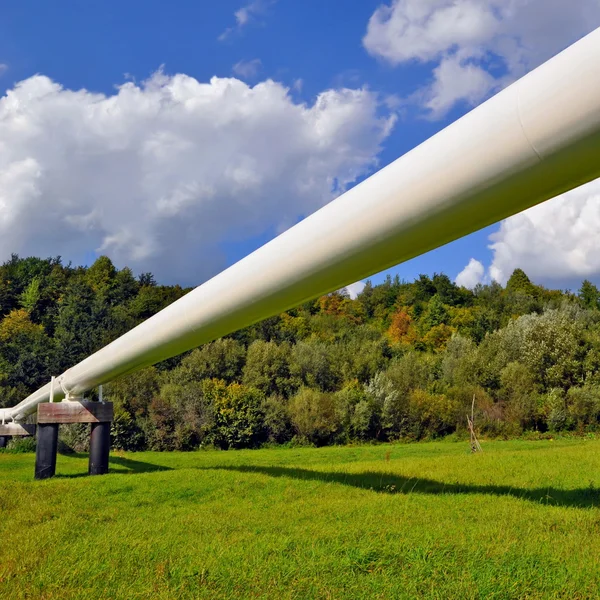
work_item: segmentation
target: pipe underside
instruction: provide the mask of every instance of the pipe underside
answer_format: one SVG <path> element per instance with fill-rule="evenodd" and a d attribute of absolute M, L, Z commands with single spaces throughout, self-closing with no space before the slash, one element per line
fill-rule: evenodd
<path fill-rule="evenodd" d="M 103 383 L 188 350 L 405 261 L 574 188 L 600 176 L 600 28 L 326 206 L 61 375 L 55 388 L 55 400 L 65 397 L 61 389 L 78 396 Z M 14 407 L 0 410 L 0 419 L 21 420 L 50 398 L 49 383 Z"/>

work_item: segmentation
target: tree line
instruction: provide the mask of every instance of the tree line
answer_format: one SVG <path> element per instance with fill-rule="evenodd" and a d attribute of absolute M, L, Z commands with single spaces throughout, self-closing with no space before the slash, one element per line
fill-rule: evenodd
<path fill-rule="evenodd" d="M 355 300 L 342 292 L 332 293 L 169 360 L 110 383 L 105 393 L 115 404 L 112 446 L 122 449 L 189 450 L 204 446 L 239 448 L 288 443 L 335 444 L 357 441 L 418 440 L 463 432 L 474 397 L 477 429 L 486 436 L 513 437 L 529 430 L 590 432 L 600 429 L 600 290 L 587 280 L 576 293 L 549 289 L 533 284 L 522 270 L 516 269 L 504 287 L 495 282 L 469 290 L 456 286 L 445 274 L 422 275 L 412 283 L 389 277 L 380 285 L 368 283 Z M 190 291 L 179 286 L 160 286 L 149 272 L 136 278 L 128 268 L 118 270 L 104 255 L 88 268 L 62 264 L 61 258 L 21 258 L 15 255 L 0 267 L 0 406 L 11 406 L 48 381 Z M 87 439 L 82 427 L 71 426 L 64 431 L 69 444 L 82 449 Z"/>

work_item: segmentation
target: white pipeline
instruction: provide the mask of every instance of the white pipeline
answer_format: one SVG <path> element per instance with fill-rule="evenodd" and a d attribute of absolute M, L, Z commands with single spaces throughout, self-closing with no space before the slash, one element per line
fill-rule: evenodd
<path fill-rule="evenodd" d="M 105 382 L 187 350 L 414 257 L 587 182 L 600 176 L 600 30 L 596 30 L 447 128 L 267 244 L 61 375 L 53 392 L 58 401 L 66 391 L 77 396 Z M 50 383 L 14 407 L 0 411 L 0 417 L 19 420 L 35 410 L 38 403 L 49 401 Z"/>

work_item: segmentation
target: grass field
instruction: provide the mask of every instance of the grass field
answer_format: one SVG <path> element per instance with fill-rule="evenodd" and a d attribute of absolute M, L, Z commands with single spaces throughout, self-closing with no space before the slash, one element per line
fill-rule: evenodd
<path fill-rule="evenodd" d="M 59 456 L 56 479 L 33 482 L 33 455 L 0 454 L 0 597 L 61 599 L 212 598 L 504 598 L 599 598 L 600 591 L 600 442 L 588 440 L 487 442 L 482 455 L 469 455 L 466 442 L 356 447 L 311 448 L 226 452 L 112 454 L 110 475 L 88 478 L 86 455 Z"/>

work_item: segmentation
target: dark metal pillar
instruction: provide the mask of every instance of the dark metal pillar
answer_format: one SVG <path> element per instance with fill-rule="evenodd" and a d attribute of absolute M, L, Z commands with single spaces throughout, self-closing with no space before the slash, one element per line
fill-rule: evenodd
<path fill-rule="evenodd" d="M 7 445 L 10 438 L 9 436 L 0 436 L 0 448 L 5 448 Z"/>
<path fill-rule="evenodd" d="M 37 427 L 36 461 L 35 466 L 35 479 L 45 479 L 55 476 L 57 453 L 59 423 L 40 423 Z"/>
<path fill-rule="evenodd" d="M 108 473 L 109 467 L 110 435 L 110 429 L 111 423 L 108 421 L 104 422 L 91 423 L 90 451 L 89 454 L 89 475 L 100 475 Z"/>

